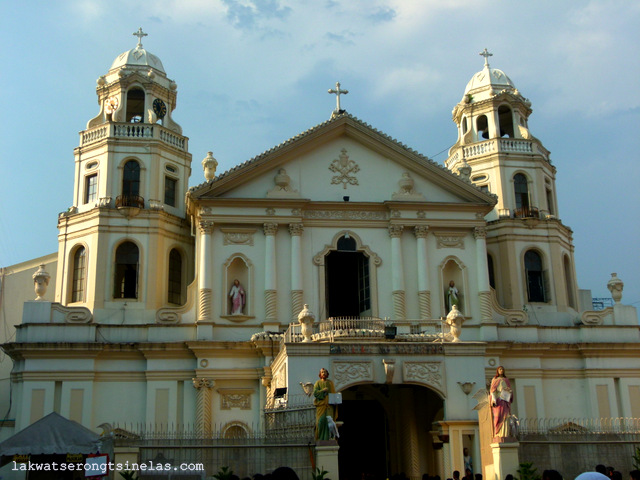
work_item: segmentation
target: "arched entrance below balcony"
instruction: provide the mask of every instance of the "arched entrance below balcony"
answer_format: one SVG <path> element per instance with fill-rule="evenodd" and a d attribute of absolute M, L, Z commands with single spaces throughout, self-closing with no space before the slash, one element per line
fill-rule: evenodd
<path fill-rule="evenodd" d="M 444 401 L 438 393 L 425 387 L 413 385 L 366 384 L 353 386 L 342 391 L 343 401 L 338 417 L 344 423 L 340 429 L 339 467 L 341 480 L 371 480 L 386 479 L 403 472 L 409 479 L 420 479 L 424 473 L 435 474 L 439 469 L 437 452 L 433 447 L 431 431 L 433 422 L 443 419 Z"/>

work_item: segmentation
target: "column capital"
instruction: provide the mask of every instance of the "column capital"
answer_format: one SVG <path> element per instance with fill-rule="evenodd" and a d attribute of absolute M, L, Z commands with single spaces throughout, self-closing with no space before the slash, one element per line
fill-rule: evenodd
<path fill-rule="evenodd" d="M 214 223 L 212 220 L 200 220 L 198 224 L 199 231 L 203 234 L 211 234 L 213 233 Z"/>
<path fill-rule="evenodd" d="M 196 378 L 192 378 L 193 386 L 198 390 L 205 388 L 209 389 L 214 387 L 215 386 L 215 382 L 214 380 L 205 378 L 198 377 Z"/>
<path fill-rule="evenodd" d="M 414 233 L 417 239 L 418 238 L 426 238 L 428 234 L 429 230 L 429 226 L 425 225 L 418 225 L 414 227 Z"/>
<path fill-rule="evenodd" d="M 474 230 L 474 238 L 477 239 L 481 238 L 484 239 L 486 238 L 487 232 L 485 227 L 475 227 Z"/>
<path fill-rule="evenodd" d="M 291 236 L 301 236 L 303 232 L 305 226 L 301 223 L 291 223 L 293 224 L 289 224 L 289 232 Z"/>
<path fill-rule="evenodd" d="M 393 224 L 395 225 L 391 225 L 388 227 L 389 235 L 392 238 L 399 238 L 401 235 L 405 226 L 401 225 Z"/>
<path fill-rule="evenodd" d="M 278 229 L 278 224 L 276 223 L 264 223 L 263 226 L 264 234 L 267 236 L 271 236 L 275 235 Z"/>

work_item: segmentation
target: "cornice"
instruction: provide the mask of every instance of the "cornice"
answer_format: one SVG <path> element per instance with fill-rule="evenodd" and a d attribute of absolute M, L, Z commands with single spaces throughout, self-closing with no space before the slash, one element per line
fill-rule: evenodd
<path fill-rule="evenodd" d="M 262 367 L 257 368 L 231 369 L 195 369 L 195 377 L 204 377 L 209 378 L 217 382 L 219 380 L 257 380 L 264 376 L 264 371 Z"/>

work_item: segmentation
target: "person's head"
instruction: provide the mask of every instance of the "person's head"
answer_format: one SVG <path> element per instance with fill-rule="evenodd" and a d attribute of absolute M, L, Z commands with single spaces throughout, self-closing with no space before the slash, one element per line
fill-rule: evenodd
<path fill-rule="evenodd" d="M 468 456 L 469 455 L 469 451 L 467 447 L 464 447 L 463 450 L 463 454 L 464 456 Z"/>
<path fill-rule="evenodd" d="M 328 378 L 329 377 L 329 373 L 327 369 L 325 368 L 321 368 L 319 372 L 319 378 L 323 379 L 323 380 Z"/>
<path fill-rule="evenodd" d="M 606 475 L 606 469 L 605 465 L 601 464 L 597 464 L 599 465 L 596 465 L 595 470 L 597 472 Z"/>
<path fill-rule="evenodd" d="M 514 478 L 512 474 L 507 474 L 505 478 L 505 480 L 514 480 Z"/>
<path fill-rule="evenodd" d="M 476 473 L 475 476 L 475 480 L 482 480 L 482 474 L 478 473 Z"/>
<path fill-rule="evenodd" d="M 460 472 L 456 470 L 453 473 L 453 478 L 457 480 L 460 479 Z"/>
<path fill-rule="evenodd" d="M 503 366 L 498 366 L 496 370 L 496 377 L 505 377 L 505 370 Z"/>
<path fill-rule="evenodd" d="M 633 470 L 629 472 L 630 478 L 630 480 L 640 480 L 640 470 Z"/>
<path fill-rule="evenodd" d="M 295 471 L 289 467 L 280 467 L 272 472 L 272 478 L 275 480 L 299 480 L 299 478 Z"/>
<path fill-rule="evenodd" d="M 613 480 L 622 480 L 622 475 L 620 471 L 615 471 L 615 469 L 612 473 L 611 478 Z"/>
<path fill-rule="evenodd" d="M 606 471 L 607 476 L 611 477 L 614 471 L 614 467 L 612 466 L 607 466 L 607 473 Z"/>
<path fill-rule="evenodd" d="M 472 477 L 472 473 L 470 469 L 468 468 L 466 468 L 465 471 L 465 477 L 468 478 Z"/>

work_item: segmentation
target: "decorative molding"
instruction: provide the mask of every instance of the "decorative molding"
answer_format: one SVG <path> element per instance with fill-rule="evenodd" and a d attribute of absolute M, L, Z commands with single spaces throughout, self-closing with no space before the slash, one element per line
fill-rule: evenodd
<path fill-rule="evenodd" d="M 402 215 L 400 211 L 400 210 L 395 209 L 391 209 L 390 212 L 390 216 L 393 218 L 400 218 Z"/>
<path fill-rule="evenodd" d="M 479 299 L 481 317 L 481 321 L 484 323 L 490 322 L 493 320 L 492 313 L 491 296 L 490 292 L 483 291 L 478 293 Z"/>
<path fill-rule="evenodd" d="M 211 307 L 212 299 L 212 288 L 202 288 L 199 292 L 199 296 L 198 321 L 206 321 L 211 319 L 211 313 L 212 305 Z"/>
<path fill-rule="evenodd" d="M 263 226 L 264 235 L 268 236 L 271 235 L 275 235 L 277 232 L 278 228 L 278 224 L 276 223 L 264 223 Z"/>
<path fill-rule="evenodd" d="M 496 296 L 495 290 L 492 288 L 490 292 L 491 306 L 492 310 L 499 315 L 504 316 L 505 320 L 505 323 L 512 326 L 517 325 L 524 325 L 528 323 L 528 315 L 524 310 L 509 309 L 503 308 L 499 303 Z"/>
<path fill-rule="evenodd" d="M 608 307 L 604 309 L 597 311 L 584 311 L 581 315 L 580 320 L 582 324 L 591 326 L 596 325 L 604 325 L 604 320 L 607 316 L 611 316 L 614 312 L 613 307 Z"/>
<path fill-rule="evenodd" d="M 156 323 L 161 324 L 178 324 L 181 320 L 181 316 L 177 309 L 169 307 L 167 308 L 163 308 L 159 309 L 156 313 Z"/>
<path fill-rule="evenodd" d="M 393 378 L 395 370 L 395 359 L 390 359 L 388 360 L 383 358 L 382 361 L 385 371 L 385 383 L 388 384 L 392 384 L 393 382 Z"/>
<path fill-rule="evenodd" d="M 418 291 L 418 298 L 420 315 L 421 319 L 431 319 L 431 291 Z"/>
<path fill-rule="evenodd" d="M 429 230 L 429 226 L 423 225 L 418 225 L 414 227 L 414 233 L 416 238 L 425 238 L 428 236 Z"/>
<path fill-rule="evenodd" d="M 332 177 L 331 184 L 336 185 L 342 184 L 344 189 L 346 189 L 348 184 L 351 185 L 359 185 L 358 181 L 355 175 L 360 169 L 356 162 L 350 159 L 347 153 L 346 149 L 342 148 L 338 159 L 334 159 L 329 168 L 330 171 L 339 174 Z"/>
<path fill-rule="evenodd" d="M 254 392 L 254 389 L 217 389 L 220 396 L 220 410 L 229 410 L 233 408 L 239 408 L 243 410 L 251 410 L 251 397 Z"/>
<path fill-rule="evenodd" d="M 437 248 L 454 248 L 465 249 L 464 240 L 464 234 L 456 233 L 434 232 L 437 240 Z"/>
<path fill-rule="evenodd" d="M 275 216 L 276 210 L 275 212 L 275 208 L 271 207 L 265 209 L 265 212 L 267 216 Z"/>
<path fill-rule="evenodd" d="M 417 383 L 433 387 L 442 392 L 444 392 L 443 376 L 443 369 L 442 362 L 425 362 L 405 361 L 403 364 L 403 378 L 404 382 L 408 382 Z"/>
<path fill-rule="evenodd" d="M 425 219 L 426 217 L 426 212 L 422 210 L 420 210 L 416 212 L 416 214 L 417 218 L 421 219 Z"/>
<path fill-rule="evenodd" d="M 199 231 L 203 234 L 213 234 L 214 222 L 209 220 L 200 220 L 198 224 Z"/>
<path fill-rule="evenodd" d="M 293 208 L 291 211 L 291 215 L 294 216 L 301 216 L 302 214 L 302 210 L 299 208 Z"/>
<path fill-rule="evenodd" d="M 304 225 L 301 223 L 292 223 L 288 225 L 289 231 L 289 232 L 291 236 L 301 236 L 304 230 Z"/>
<path fill-rule="evenodd" d="M 425 196 L 419 193 L 414 190 L 414 181 L 408 172 L 404 171 L 398 183 L 400 188 L 398 192 L 392 194 L 392 200 L 409 201 L 425 201 Z"/>
<path fill-rule="evenodd" d="M 267 193 L 267 198 L 299 198 L 299 194 L 297 190 L 293 189 L 290 184 L 291 180 L 285 169 L 282 167 L 274 178 L 275 187 Z"/>
<path fill-rule="evenodd" d="M 277 320 L 277 290 L 264 290 L 265 298 L 265 319 L 269 321 Z"/>
<path fill-rule="evenodd" d="M 292 290 L 291 293 L 292 317 L 292 323 L 296 323 L 298 319 L 298 315 L 304 307 L 303 298 L 303 290 Z"/>
<path fill-rule="evenodd" d="M 228 229 L 222 228 L 221 230 L 223 234 L 223 245 L 246 245 L 253 246 L 254 244 L 253 236 L 256 231 L 255 229 Z"/>
<path fill-rule="evenodd" d="M 348 232 L 345 230 L 337 233 L 334 237 L 331 245 L 325 245 L 324 249 L 316 254 L 313 258 L 313 263 L 316 265 L 324 265 L 324 260 L 331 250 L 337 250 L 337 240 L 346 234 L 344 233 L 349 233 L 352 238 L 356 240 L 356 251 L 363 251 L 370 259 L 370 260 L 376 267 L 381 265 L 382 259 L 366 245 L 363 245 L 359 236 L 352 232 Z"/>
<path fill-rule="evenodd" d="M 203 215 L 211 214 L 213 211 L 214 210 L 210 207 L 206 206 L 205 207 L 201 207 L 199 211 L 200 214 Z"/>
<path fill-rule="evenodd" d="M 52 311 L 62 313 L 64 316 L 64 321 L 67 323 L 83 324 L 92 323 L 93 319 L 92 312 L 88 308 L 84 307 L 70 307 L 64 306 L 58 303 L 52 303 L 51 306 Z"/>
<path fill-rule="evenodd" d="M 366 211 L 344 210 L 304 210 L 304 218 L 313 219 L 318 219 L 337 220 L 341 219 L 348 220 L 387 220 L 388 218 L 387 213 L 383 211 Z"/>
<path fill-rule="evenodd" d="M 196 378 L 192 378 L 192 382 L 194 387 L 196 390 L 205 389 L 210 389 L 214 387 L 215 385 L 215 381 L 211 379 L 198 377 Z"/>
<path fill-rule="evenodd" d="M 475 227 L 474 230 L 474 238 L 476 239 L 483 238 L 481 239 L 486 239 L 487 233 L 487 231 L 485 227 Z"/>
<path fill-rule="evenodd" d="M 353 362 L 344 362 L 336 361 L 332 363 L 333 376 L 337 391 L 353 384 L 367 382 L 373 382 L 373 369 L 371 361 Z"/>
<path fill-rule="evenodd" d="M 392 291 L 394 321 L 396 320 L 402 321 L 406 319 L 406 310 L 405 291 L 403 290 Z"/>
<path fill-rule="evenodd" d="M 402 234 L 404 227 L 403 225 L 399 225 L 395 224 L 396 225 L 389 225 L 388 228 L 389 236 L 392 238 L 400 238 Z"/>

